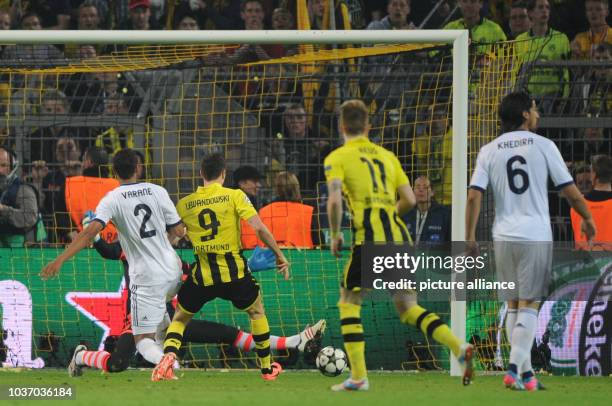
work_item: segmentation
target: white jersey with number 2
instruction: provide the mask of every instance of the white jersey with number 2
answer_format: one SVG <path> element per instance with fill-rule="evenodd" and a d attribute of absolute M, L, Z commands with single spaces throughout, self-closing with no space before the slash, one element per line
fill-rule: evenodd
<path fill-rule="evenodd" d="M 166 233 L 167 228 L 175 226 L 182 221 L 165 188 L 146 182 L 140 182 L 131 184 L 124 184 L 107 193 L 97 206 L 95 221 L 99 221 L 104 225 L 111 220 L 117 228 L 121 245 L 129 265 L 129 272 L 131 284 L 142 285 L 154 285 L 176 280 L 181 274 L 178 256 L 168 240 Z"/>
<path fill-rule="evenodd" d="M 548 190 L 548 178 L 550 177 L 555 187 L 560 188 L 574 182 L 558 149 L 551 140 L 528 131 L 516 131 L 503 134 L 481 148 L 469 187 L 484 191 L 490 183 L 493 192 L 495 203 L 495 220 L 492 228 L 494 241 L 552 241 L 552 232 L 549 213 Z"/>

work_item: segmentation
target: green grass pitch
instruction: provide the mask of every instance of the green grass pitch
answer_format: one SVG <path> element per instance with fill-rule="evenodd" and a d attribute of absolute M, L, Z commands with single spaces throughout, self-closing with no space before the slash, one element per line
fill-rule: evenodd
<path fill-rule="evenodd" d="M 64 370 L 44 370 L 42 371 L 0 372 L 0 385 L 74 385 L 76 400 L 67 403 L 76 405 L 105 406 L 176 404 L 221 405 L 227 406 L 240 405 L 338 405 L 398 405 L 441 405 L 445 406 L 466 405 L 511 405 L 515 406 L 538 405 L 610 405 L 612 401 L 612 378 L 562 377 L 543 377 L 542 382 L 550 389 L 536 393 L 514 392 L 502 388 L 502 376 L 480 376 L 468 387 L 463 387 L 459 379 L 438 373 L 394 373 L 374 372 L 370 374 L 371 388 L 369 392 L 351 393 L 331 393 L 329 386 L 340 381 L 344 376 L 337 378 L 328 378 L 314 371 L 286 372 L 275 382 L 264 382 L 257 372 L 239 371 L 226 372 L 185 370 L 177 372 L 181 380 L 154 383 L 150 381 L 150 371 L 140 371 L 132 370 L 117 374 L 102 374 L 98 371 L 86 370 L 83 376 L 78 378 L 69 378 Z M 29 402 L 13 400 L 12 404 L 21 405 Z M 12 401 L 0 401 L 0 404 L 11 404 Z"/>

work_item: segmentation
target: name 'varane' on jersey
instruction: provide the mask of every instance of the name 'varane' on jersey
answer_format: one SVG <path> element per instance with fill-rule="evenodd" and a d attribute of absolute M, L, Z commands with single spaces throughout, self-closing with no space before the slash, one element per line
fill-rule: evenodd
<path fill-rule="evenodd" d="M 99 203 L 96 209 L 96 220 L 104 224 L 111 220 L 117 228 L 120 242 L 130 266 L 129 270 L 131 282 L 136 285 L 154 285 L 177 279 L 181 273 L 179 265 L 179 260 L 166 235 L 166 230 L 179 224 L 181 220 L 165 188 L 146 182 L 124 184 L 109 192 Z"/>
<path fill-rule="evenodd" d="M 558 149 L 551 140 L 528 131 L 514 131 L 502 135 L 481 148 L 477 160 L 475 169 L 470 183 L 470 187 L 483 191 L 491 184 L 495 202 L 495 220 L 492 228 L 494 241 L 552 241 L 552 232 L 549 213 L 548 190 L 548 178 L 551 178 L 556 188 L 561 188 L 574 182 Z"/>

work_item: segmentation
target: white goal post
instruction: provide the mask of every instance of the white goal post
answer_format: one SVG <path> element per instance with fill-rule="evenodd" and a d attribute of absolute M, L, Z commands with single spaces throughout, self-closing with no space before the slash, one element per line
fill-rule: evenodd
<path fill-rule="evenodd" d="M 453 48 L 452 54 L 453 86 L 452 111 L 452 241 L 463 241 L 465 234 L 465 212 L 467 196 L 467 144 L 468 122 L 468 52 L 469 36 L 467 30 L 310 30 L 302 30 L 216 31 L 78 31 L 46 30 L 48 31 L 10 30 L 0 32 L 0 44 L 83 44 L 168 45 L 193 44 L 393 44 L 414 43 L 451 44 Z M 451 301 L 451 328 L 455 335 L 466 338 L 466 301 Z M 460 369 L 456 359 L 451 356 L 451 375 L 455 376 L 460 375 Z"/>

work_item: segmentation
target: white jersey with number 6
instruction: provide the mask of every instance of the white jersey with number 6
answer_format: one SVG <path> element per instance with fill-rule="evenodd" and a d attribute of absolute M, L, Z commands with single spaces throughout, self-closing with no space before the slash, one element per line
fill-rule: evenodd
<path fill-rule="evenodd" d="M 131 284 L 149 286 L 176 280 L 181 274 L 178 256 L 168 240 L 166 233 L 167 228 L 175 226 L 182 221 L 165 188 L 146 182 L 129 184 L 124 184 L 107 193 L 97 206 L 95 221 L 100 221 L 104 226 L 111 219 L 117 228 L 121 245 L 129 265 L 129 273 L 131 280 Z"/>
<path fill-rule="evenodd" d="M 492 228 L 494 241 L 552 241 L 552 232 L 549 213 L 548 192 L 548 178 L 550 177 L 555 187 L 560 188 L 574 182 L 558 149 L 551 140 L 528 131 L 514 131 L 502 135 L 481 148 L 469 187 L 483 191 L 491 184 L 495 202 L 495 220 Z"/>

